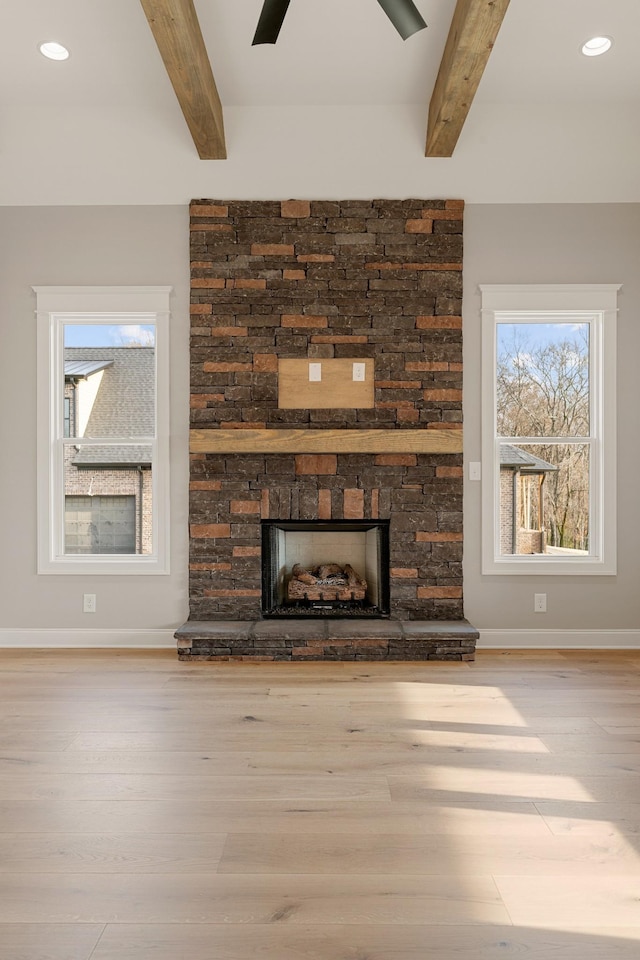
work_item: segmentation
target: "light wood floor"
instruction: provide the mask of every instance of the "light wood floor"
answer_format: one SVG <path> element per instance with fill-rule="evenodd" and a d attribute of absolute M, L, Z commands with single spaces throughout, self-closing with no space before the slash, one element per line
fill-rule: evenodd
<path fill-rule="evenodd" d="M 480 653 L 474 664 L 180 664 L 172 652 L 0 652 L 0 960 L 499 960 L 636 960 L 640 955 L 640 653 Z"/>

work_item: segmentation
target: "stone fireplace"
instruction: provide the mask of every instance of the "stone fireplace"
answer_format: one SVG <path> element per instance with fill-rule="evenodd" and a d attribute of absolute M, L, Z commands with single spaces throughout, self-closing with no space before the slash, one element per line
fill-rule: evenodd
<path fill-rule="evenodd" d="M 462 202 L 457 200 L 227 202 L 202 199 L 191 204 L 191 376 L 190 619 L 177 633 L 181 658 L 323 659 L 327 657 L 472 658 L 476 633 L 464 620 L 462 578 Z M 350 567 L 327 577 L 346 578 L 340 600 L 332 580 L 324 597 L 314 581 L 293 615 L 285 591 L 295 562 L 315 581 L 322 563 Z M 310 537 L 350 535 L 350 550 L 328 551 L 309 552 Z M 341 626 L 339 603 L 351 592 L 350 626 Z M 367 584 L 363 603 L 352 571 Z"/>

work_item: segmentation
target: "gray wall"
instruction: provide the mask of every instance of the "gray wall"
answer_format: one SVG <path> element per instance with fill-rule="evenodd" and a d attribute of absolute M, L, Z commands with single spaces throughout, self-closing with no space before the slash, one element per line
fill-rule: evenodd
<path fill-rule="evenodd" d="M 150 207 L 0 207 L 0 451 L 0 631 L 6 628 L 171 630 L 187 617 L 188 366 L 188 208 L 175 206 Z M 35 383 L 36 336 L 32 284 L 173 284 L 171 347 L 171 459 L 172 541 L 171 574 L 167 577 L 38 576 L 36 572 Z M 480 328 L 478 283 L 622 282 L 618 337 L 618 413 L 619 435 L 618 504 L 619 571 L 617 577 L 483 577 L 480 573 L 480 484 L 465 482 L 465 613 L 480 629 L 571 628 L 631 629 L 640 627 L 640 589 L 637 560 L 640 529 L 637 488 L 640 475 L 639 433 L 640 379 L 637 368 L 640 347 L 640 205 L 468 205 L 465 215 L 465 460 L 480 460 Z M 93 617 L 82 614 L 82 593 L 97 593 L 98 613 Z M 547 592 L 549 613 L 533 615 L 533 592 Z"/>
<path fill-rule="evenodd" d="M 618 575 L 613 577 L 481 576 L 481 548 L 480 483 L 465 482 L 465 614 L 480 629 L 638 629 L 640 625 L 640 588 L 638 552 L 640 540 L 640 511 L 638 505 L 638 484 L 640 476 L 640 377 L 637 364 L 640 352 L 640 205 L 634 204 L 593 205 L 469 205 L 465 215 L 464 304 L 464 405 L 465 461 L 480 459 L 480 283 L 623 283 L 619 298 L 617 375 L 618 447 Z M 547 592 L 548 614 L 533 614 L 533 592 Z"/>
<path fill-rule="evenodd" d="M 188 351 L 188 301 L 189 295 L 188 208 L 176 206 L 149 207 L 0 207 L 0 448 L 3 457 L 0 478 L 0 628 L 92 629 L 172 629 L 187 617 Z M 36 574 L 36 346 L 35 298 L 30 285 L 162 284 L 173 285 L 171 333 L 171 572 L 170 576 L 65 576 Z M 97 593 L 97 614 L 82 614 L 82 593 Z"/>

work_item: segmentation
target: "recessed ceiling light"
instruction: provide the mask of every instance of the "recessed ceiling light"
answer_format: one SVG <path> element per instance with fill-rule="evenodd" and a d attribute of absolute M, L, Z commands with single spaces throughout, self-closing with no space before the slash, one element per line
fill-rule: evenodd
<path fill-rule="evenodd" d="M 44 56 L 50 59 L 60 61 L 68 59 L 70 55 L 69 51 L 62 45 L 54 41 L 51 41 L 40 44 L 39 49 Z"/>
<path fill-rule="evenodd" d="M 581 46 L 581 51 L 585 56 L 592 57 L 601 55 L 607 52 L 611 48 L 613 40 L 609 37 L 603 36 L 598 36 L 588 40 Z"/>

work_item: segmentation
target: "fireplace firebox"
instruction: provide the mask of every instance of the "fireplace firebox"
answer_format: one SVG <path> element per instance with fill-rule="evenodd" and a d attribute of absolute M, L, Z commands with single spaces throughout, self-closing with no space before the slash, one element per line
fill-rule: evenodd
<path fill-rule="evenodd" d="M 265 520 L 261 522 L 262 538 L 262 617 L 308 616 L 385 618 L 390 615 L 389 548 L 389 520 L 315 521 L 279 521 Z"/>

